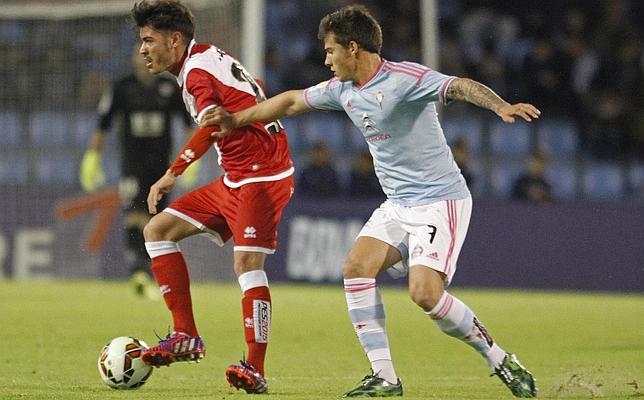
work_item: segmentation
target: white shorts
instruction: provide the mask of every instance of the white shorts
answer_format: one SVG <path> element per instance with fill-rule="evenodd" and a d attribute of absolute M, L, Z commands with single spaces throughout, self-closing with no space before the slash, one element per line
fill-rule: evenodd
<path fill-rule="evenodd" d="M 372 237 L 381 240 L 398 249 L 401 253 L 402 261 L 390 267 L 387 271 L 393 278 L 400 278 L 407 275 L 409 266 L 425 266 L 446 274 L 446 286 L 450 283 L 454 274 L 458 257 L 467 233 L 472 209 L 472 199 L 469 197 L 461 200 L 448 200 L 415 207 L 406 207 L 387 200 L 374 212 L 361 231 L 358 236 Z"/>

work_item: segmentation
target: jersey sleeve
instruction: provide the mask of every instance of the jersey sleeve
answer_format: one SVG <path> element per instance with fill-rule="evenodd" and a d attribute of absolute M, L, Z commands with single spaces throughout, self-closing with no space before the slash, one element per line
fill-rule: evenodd
<path fill-rule="evenodd" d="M 102 93 L 97 109 L 98 115 L 98 128 L 104 132 L 110 129 L 114 116 L 117 112 L 117 106 L 122 103 L 116 98 L 119 92 L 118 85 L 114 84 Z"/>
<path fill-rule="evenodd" d="M 185 84 L 189 93 L 194 97 L 195 101 L 197 120 L 200 121 L 203 115 L 207 110 L 218 106 L 222 104 L 222 90 L 220 82 L 215 79 L 212 75 L 202 69 L 194 68 L 188 74 Z"/>
<path fill-rule="evenodd" d="M 445 75 L 439 72 L 429 69 L 427 69 L 418 79 L 415 83 L 410 84 L 407 93 L 407 98 L 412 101 L 440 102 L 443 104 L 448 104 L 449 102 L 446 96 L 448 85 L 457 77 Z"/>
<path fill-rule="evenodd" d="M 341 99 L 341 82 L 336 79 L 332 79 L 320 83 L 304 90 L 304 102 L 311 108 L 321 110 L 343 110 Z"/>

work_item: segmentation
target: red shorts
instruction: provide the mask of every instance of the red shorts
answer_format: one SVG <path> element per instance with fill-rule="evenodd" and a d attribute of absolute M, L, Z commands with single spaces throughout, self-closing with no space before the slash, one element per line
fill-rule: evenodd
<path fill-rule="evenodd" d="M 257 182 L 245 184 L 238 188 L 231 188 L 225 185 L 222 177 L 205 186 L 201 187 L 182 196 L 173 202 L 163 211 L 174 215 L 189 222 L 205 232 L 212 234 L 215 242 L 222 245 L 233 236 L 234 250 L 243 251 L 261 252 L 267 254 L 273 254 L 277 246 L 277 227 L 282 215 L 282 211 L 290 199 L 294 189 L 294 177 L 292 175 L 277 181 Z"/>

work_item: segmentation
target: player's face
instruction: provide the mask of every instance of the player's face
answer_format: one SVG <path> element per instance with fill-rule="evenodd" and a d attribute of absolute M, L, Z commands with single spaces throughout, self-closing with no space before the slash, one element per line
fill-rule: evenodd
<path fill-rule="evenodd" d="M 153 74 L 158 74 L 170 68 L 180 60 L 181 54 L 177 57 L 177 53 L 174 49 L 173 37 L 172 34 L 159 32 L 148 26 L 140 28 L 139 34 L 142 42 L 139 52 L 145 61 L 145 65 L 149 72 Z"/>
<path fill-rule="evenodd" d="M 329 34 L 324 38 L 325 61 L 325 65 L 331 69 L 336 77 L 342 81 L 353 80 L 356 69 L 355 58 L 350 49 L 336 42 L 334 34 Z"/>

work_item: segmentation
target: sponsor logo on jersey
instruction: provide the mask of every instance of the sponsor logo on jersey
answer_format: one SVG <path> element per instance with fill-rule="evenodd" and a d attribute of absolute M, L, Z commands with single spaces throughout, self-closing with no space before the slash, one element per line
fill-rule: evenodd
<path fill-rule="evenodd" d="M 391 138 L 391 135 L 387 133 L 383 133 L 385 134 L 379 134 L 366 137 L 367 142 L 377 142 L 387 140 Z"/>
<path fill-rule="evenodd" d="M 256 238 L 256 230 L 253 226 L 249 226 L 244 229 L 244 238 Z"/>
<path fill-rule="evenodd" d="M 255 343 L 267 343 L 268 341 L 270 326 L 271 310 L 271 306 L 269 302 L 264 300 L 253 300 L 254 319 L 254 323 Z"/>

